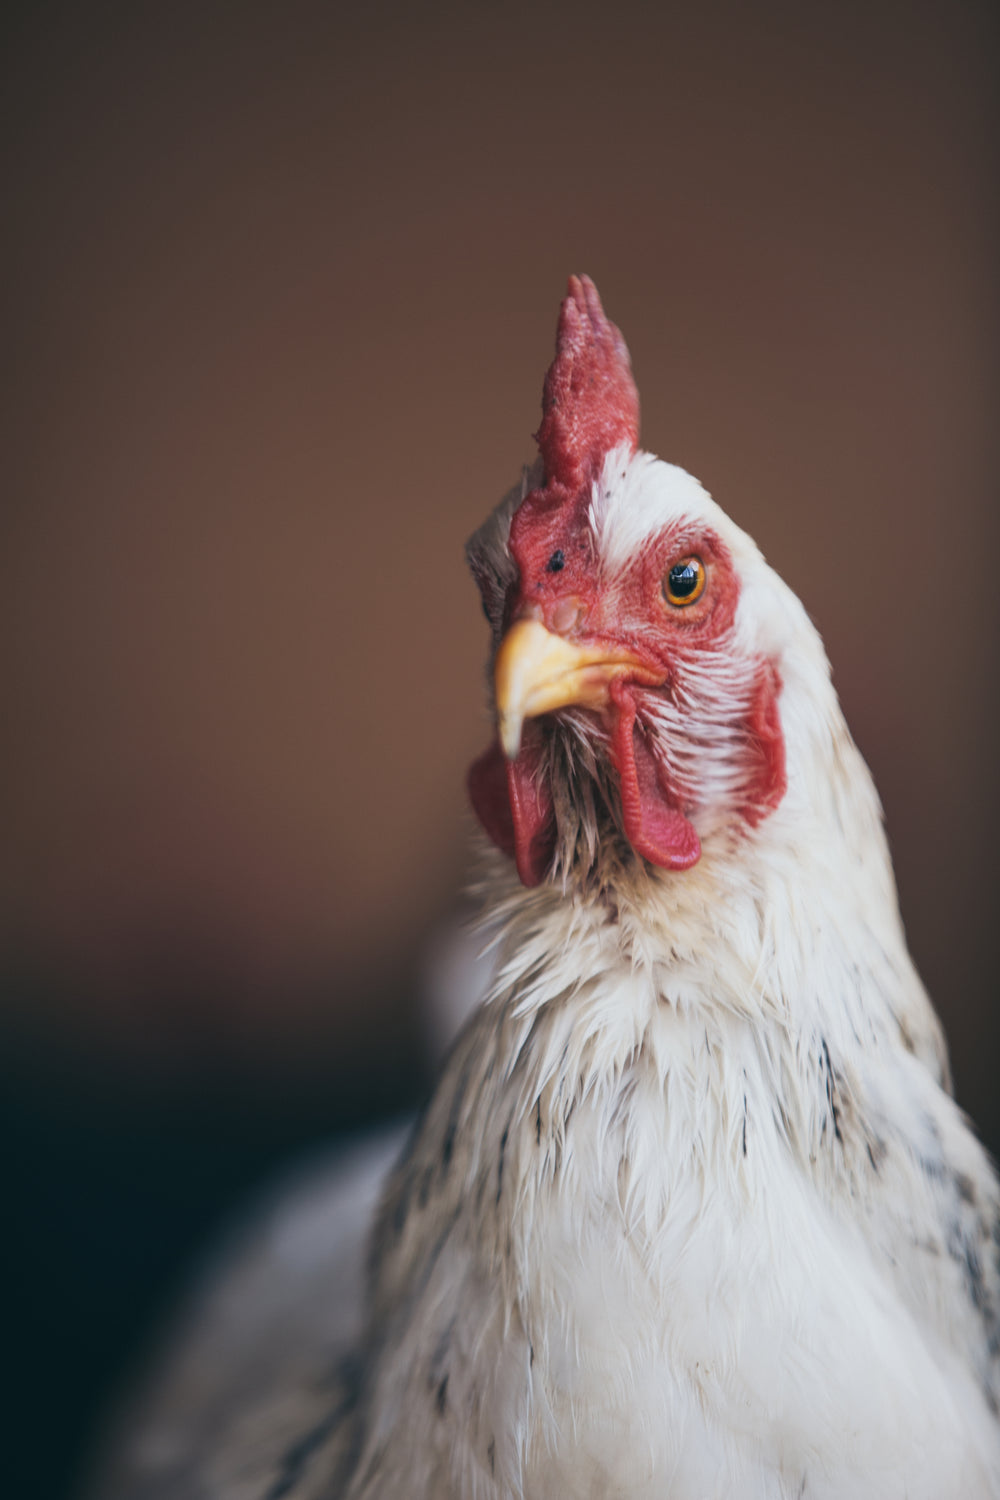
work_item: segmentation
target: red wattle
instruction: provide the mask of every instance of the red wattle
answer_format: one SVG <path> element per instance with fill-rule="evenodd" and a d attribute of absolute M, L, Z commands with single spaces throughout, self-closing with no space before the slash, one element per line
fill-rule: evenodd
<path fill-rule="evenodd" d="M 616 684 L 611 690 L 617 711 L 612 736 L 612 760 L 619 774 L 621 803 L 626 836 L 636 852 L 659 867 L 676 870 L 687 869 L 697 862 L 701 853 L 701 845 L 696 831 L 685 815 L 670 802 L 670 792 L 661 768 L 636 723 L 635 705 L 627 689 Z"/>
<path fill-rule="evenodd" d="M 475 814 L 491 841 L 507 856 L 514 858 L 515 840 L 505 768 L 506 762 L 498 738 L 472 763 L 467 774 L 467 790 Z"/>
<path fill-rule="evenodd" d="M 521 749 L 516 761 L 508 761 L 497 740 L 473 764 L 468 774 L 467 785 L 473 808 L 486 833 L 500 850 L 514 859 L 520 879 L 525 886 L 532 887 L 541 883 L 548 871 L 554 850 L 556 830 L 551 792 L 542 764 L 544 747 L 540 731 L 531 723 L 525 725 Z"/>

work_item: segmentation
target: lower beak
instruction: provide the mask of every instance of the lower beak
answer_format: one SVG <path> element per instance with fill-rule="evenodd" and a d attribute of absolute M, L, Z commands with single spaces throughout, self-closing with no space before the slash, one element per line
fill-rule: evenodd
<path fill-rule="evenodd" d="M 605 645 L 579 646 L 551 632 L 535 620 L 521 620 L 512 625 L 500 644 L 494 664 L 494 679 L 500 741 L 507 759 L 517 759 L 524 720 L 570 706 L 601 710 L 610 704 L 610 684 L 627 677 L 648 682 L 654 680 L 647 665 L 631 653 Z"/>

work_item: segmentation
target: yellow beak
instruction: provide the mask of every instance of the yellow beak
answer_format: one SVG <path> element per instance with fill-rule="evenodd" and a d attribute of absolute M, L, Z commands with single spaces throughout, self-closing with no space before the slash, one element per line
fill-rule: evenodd
<path fill-rule="evenodd" d="M 512 625 L 500 644 L 494 664 L 494 680 L 500 742 L 507 757 L 513 761 L 519 752 L 523 721 L 570 705 L 593 709 L 605 708 L 610 704 L 609 685 L 618 678 L 638 676 L 647 683 L 652 677 L 647 665 L 629 653 L 602 645 L 580 647 L 549 631 L 536 620 L 522 620 Z"/>

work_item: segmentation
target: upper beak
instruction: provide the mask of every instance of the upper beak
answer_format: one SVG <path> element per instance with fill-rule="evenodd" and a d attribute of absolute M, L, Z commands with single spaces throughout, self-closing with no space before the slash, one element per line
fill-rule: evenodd
<path fill-rule="evenodd" d="M 536 620 L 521 620 L 512 625 L 502 640 L 495 659 L 494 679 L 500 741 L 507 758 L 513 760 L 519 752 L 523 720 L 572 705 L 592 709 L 606 708 L 610 702 L 610 684 L 626 676 L 648 682 L 656 680 L 646 663 L 624 650 L 600 644 L 591 646 L 577 645 L 549 631 Z"/>

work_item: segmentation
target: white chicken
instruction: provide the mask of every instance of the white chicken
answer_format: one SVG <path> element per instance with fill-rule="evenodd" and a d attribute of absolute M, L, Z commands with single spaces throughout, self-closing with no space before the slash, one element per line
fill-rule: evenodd
<path fill-rule="evenodd" d="M 539 466 L 474 535 L 468 553 L 493 630 L 497 741 L 470 773 L 472 803 L 490 838 L 477 883 L 496 960 L 492 990 L 466 1026 L 384 1192 L 372 1238 L 364 1329 L 335 1381 L 214 1436 L 218 1453 L 179 1486 L 137 1482 L 115 1495 L 354 1500 L 734 1500 L 940 1500 L 1000 1496 L 998 1189 L 992 1166 L 951 1098 L 942 1032 L 906 950 L 876 792 L 840 713 L 820 639 L 801 606 L 745 535 L 687 473 L 638 450 L 638 403 L 626 349 L 588 278 L 571 278 L 543 400 Z"/>

